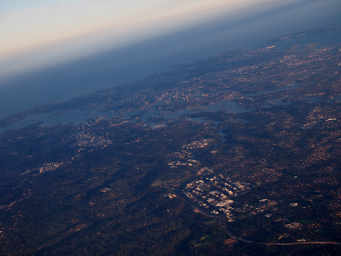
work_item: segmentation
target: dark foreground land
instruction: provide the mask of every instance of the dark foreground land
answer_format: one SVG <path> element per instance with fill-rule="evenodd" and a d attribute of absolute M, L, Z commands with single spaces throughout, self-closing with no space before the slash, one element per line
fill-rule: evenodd
<path fill-rule="evenodd" d="M 324 36 L 341 32 L 332 30 L 306 32 L 285 36 L 258 49 L 231 53 L 150 77 L 129 87 L 112 89 L 60 104 L 46 106 L 0 120 L 0 216 L 0 255 L 341 255 L 341 42 L 322 40 Z"/>

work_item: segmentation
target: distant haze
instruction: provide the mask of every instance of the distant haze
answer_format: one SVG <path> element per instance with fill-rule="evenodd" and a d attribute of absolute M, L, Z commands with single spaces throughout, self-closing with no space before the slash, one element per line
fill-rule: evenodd
<path fill-rule="evenodd" d="M 181 0 L 141 0 L 120 2 L 111 0 L 37 0 L 33 1 L 21 0 L 0 1 L 0 30 L 2 34 L 0 52 L 0 118 L 16 112 L 25 110 L 38 105 L 58 102 L 89 93 L 97 90 L 130 83 L 157 72 L 162 72 L 175 65 L 184 64 L 217 55 L 230 50 L 248 47 L 257 47 L 270 40 L 285 34 L 335 25 L 341 27 L 341 0 L 335 0 L 225 0 Z M 126 23 L 119 19 L 119 14 L 126 17 Z M 76 14 L 73 23 L 71 18 L 72 14 Z M 39 10 L 44 10 L 43 14 L 35 13 Z M 101 22 L 101 26 L 90 27 Z M 100 19 L 101 10 L 105 15 Z M 134 11 L 138 14 L 134 20 Z M 55 34 L 56 40 L 50 40 Z M 335 38 L 341 36 L 335 33 Z M 38 26 L 38 22 L 45 23 Z"/>
<path fill-rule="evenodd" d="M 0 60 L 0 76 L 10 75 L 22 71 L 52 64 L 95 53 L 100 50 L 127 45 L 134 41 L 179 29 L 195 24 L 204 22 L 220 14 L 224 13 L 232 17 L 243 11 L 256 8 L 268 8 L 274 5 L 284 4 L 282 0 L 160 0 L 131 0 L 127 1 L 111 0 L 50 0 L 46 1 L 38 0 L 33 1 L 21 0 L 2 0 L 0 4 L 0 27 L 1 35 Z M 293 0 L 285 0 L 285 4 L 296 1 Z"/>

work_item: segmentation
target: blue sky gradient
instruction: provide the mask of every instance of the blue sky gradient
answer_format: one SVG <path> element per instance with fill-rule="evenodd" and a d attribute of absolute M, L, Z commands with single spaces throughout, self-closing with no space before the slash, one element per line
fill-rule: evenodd
<path fill-rule="evenodd" d="M 101 0 L 97 1 L 89 0 L 34 0 L 30 1 L 24 0 L 6 0 L 0 2 L 1 17 L 0 28 L 2 39 L 0 51 L 0 57 L 6 57 L 39 47 L 91 34 L 106 33 L 111 30 L 110 34 L 116 37 L 124 37 L 130 35 L 138 37 L 138 33 L 143 29 L 152 30 L 157 29 L 162 30 L 178 26 L 182 26 L 192 22 L 201 21 L 223 10 L 234 10 L 238 8 L 245 7 L 257 3 L 268 3 L 270 0 L 190 0 L 185 1 L 175 0 L 132 0 L 128 1 L 110 0 Z"/>
<path fill-rule="evenodd" d="M 232 19 L 242 13 L 251 12 L 255 9 L 265 9 L 290 3 L 309 2 L 317 2 L 319 1 L 296 0 L 181 0 L 131 0 L 127 1 L 115 0 L 1 0 L 0 5 L 0 31 L 1 35 L 0 60 L 0 77 L 48 65 L 90 55 L 102 50 L 123 46 L 135 41 L 152 37 L 159 34 L 171 32 L 204 22 L 210 19 L 224 14 Z M 321 2 L 335 2 L 335 0 L 326 0 Z"/>

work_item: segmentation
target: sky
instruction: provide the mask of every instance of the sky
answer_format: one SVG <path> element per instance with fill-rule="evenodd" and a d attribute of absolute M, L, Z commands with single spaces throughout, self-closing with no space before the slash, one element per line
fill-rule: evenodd
<path fill-rule="evenodd" d="M 133 41 L 149 37 L 199 23 L 226 12 L 232 15 L 255 6 L 266 6 L 271 4 L 283 2 L 279 0 L 154 0 L 128 0 L 124 1 L 118 0 L 0 0 L 0 30 L 1 36 L 0 59 L 0 76 L 11 74 L 27 69 L 59 62 L 82 56 L 89 55 L 106 48 L 121 46 Z M 289 2 L 295 0 L 285 0 Z"/>

